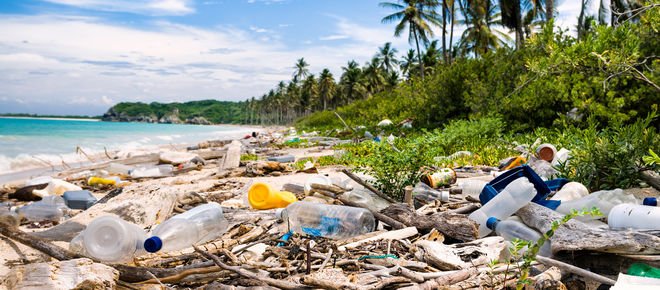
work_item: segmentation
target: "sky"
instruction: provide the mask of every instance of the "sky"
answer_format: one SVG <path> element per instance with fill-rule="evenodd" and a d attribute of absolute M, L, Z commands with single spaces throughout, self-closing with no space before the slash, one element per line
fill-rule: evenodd
<path fill-rule="evenodd" d="M 252 97 L 260 97 L 280 81 L 290 81 L 296 60 L 302 57 L 310 64 L 309 71 L 317 75 L 324 68 L 329 68 L 337 80 L 343 66 L 350 60 L 355 60 L 362 65 L 369 60 L 385 42 L 391 42 L 401 55 L 410 48 L 406 37 L 398 38 L 393 37 L 393 24 L 382 24 L 381 19 L 394 11 L 377 6 L 380 0 L 3 0 L 0 4 L 0 113 L 21 113 L 71 115 L 101 115 L 113 105 L 121 101 L 160 102 L 181 102 L 206 99 L 240 101 Z M 574 35 L 580 7 L 579 1 L 558 0 L 556 23 Z M 454 33 L 459 36 L 464 28 L 457 26 Z M 595 13 L 598 7 L 590 7 L 590 13 Z"/>

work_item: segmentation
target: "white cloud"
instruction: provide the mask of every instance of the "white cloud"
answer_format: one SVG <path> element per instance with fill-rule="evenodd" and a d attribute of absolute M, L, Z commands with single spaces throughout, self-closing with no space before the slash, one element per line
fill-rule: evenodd
<path fill-rule="evenodd" d="M 0 76 L 0 95 L 24 100 L 28 103 L 72 103 L 107 108 L 109 104 L 124 101 L 153 101 L 205 99 L 239 100 L 264 94 L 281 80 L 290 80 L 294 62 L 302 56 L 311 64 L 310 71 L 316 73 L 327 67 L 335 74 L 341 74 L 341 67 L 349 60 L 354 59 L 362 64 L 373 56 L 379 47 L 388 40 L 407 47 L 406 40 L 392 38 L 390 29 L 377 24 L 379 28 L 367 28 L 342 19 L 338 25 L 339 34 L 348 36 L 341 45 L 312 44 L 287 46 L 275 36 L 262 40 L 264 34 L 256 34 L 248 29 L 217 27 L 212 30 L 160 21 L 155 28 L 134 28 L 104 23 L 100 19 L 50 16 L 6 16 L 0 19 Z"/>
<path fill-rule="evenodd" d="M 140 14 L 157 15 L 183 15 L 193 13 L 195 11 L 190 0 L 44 0 L 46 1 L 58 4 L 73 6 L 81 8 L 104 11 L 125 12 Z"/>
<path fill-rule="evenodd" d="M 329 40 L 335 40 L 346 39 L 349 37 L 346 35 L 329 35 L 331 36 L 321 37 L 318 39 L 324 41 Z"/>

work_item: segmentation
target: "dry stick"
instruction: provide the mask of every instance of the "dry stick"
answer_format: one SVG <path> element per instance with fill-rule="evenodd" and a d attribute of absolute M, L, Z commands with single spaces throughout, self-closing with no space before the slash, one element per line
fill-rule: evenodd
<path fill-rule="evenodd" d="M 347 191 L 333 185 L 327 185 L 319 184 L 313 183 L 315 184 L 311 184 L 311 188 L 315 189 L 319 189 L 324 190 L 331 192 L 335 194 L 341 194 Z"/>
<path fill-rule="evenodd" d="M 107 158 L 112 160 L 113 159 L 109 154 L 106 147 L 104 147 L 104 152 Z"/>
<path fill-rule="evenodd" d="M 77 146 L 76 151 L 76 153 L 82 153 L 90 162 L 94 163 L 94 160 L 87 155 L 82 149 L 80 146 Z"/>
<path fill-rule="evenodd" d="M 274 279 L 267 277 L 260 277 L 246 270 L 239 267 L 233 266 L 229 266 L 223 263 L 217 256 L 204 251 L 197 247 L 193 246 L 194 250 L 199 253 L 205 257 L 212 260 L 218 266 L 223 269 L 231 271 L 249 279 L 253 279 L 258 281 L 262 281 L 268 284 L 268 285 L 284 289 L 296 289 L 305 288 L 305 286 L 301 284 L 282 281 Z"/>
<path fill-rule="evenodd" d="M 139 284 L 149 284 L 158 283 L 158 281 L 171 284 L 176 283 L 190 275 L 201 274 L 205 274 L 218 272 L 221 269 L 217 266 L 211 266 L 211 267 L 191 269 L 183 271 L 179 274 L 171 276 L 160 278 L 152 279 L 136 283 Z"/>
<path fill-rule="evenodd" d="M 310 240 L 308 240 L 306 244 L 306 273 L 308 276 L 311 272 L 311 251 Z"/>
<path fill-rule="evenodd" d="M 537 256 L 536 258 L 539 262 L 549 266 L 554 266 L 566 271 L 570 272 L 583 277 L 608 285 L 615 285 L 616 281 L 606 277 L 597 274 L 574 266 L 566 263 L 549 258 L 541 256 Z"/>
<path fill-rule="evenodd" d="M 354 174 L 348 169 L 344 168 L 346 169 L 342 169 L 342 172 L 347 175 L 347 176 L 374 193 L 384 199 L 392 203 L 396 203 L 396 201 L 381 192 L 370 184 L 366 182 Z"/>
<path fill-rule="evenodd" d="M 342 197 L 336 197 L 333 193 L 322 190 L 314 190 L 317 192 L 326 196 L 336 199 L 340 201 L 344 204 L 348 206 L 357 207 L 363 208 L 369 210 L 373 214 L 375 218 L 386 224 L 390 225 L 393 229 L 401 229 L 407 227 L 404 224 L 394 219 L 379 212 L 371 210 L 360 204 L 353 202 Z"/>
<path fill-rule="evenodd" d="M 462 270 L 448 274 L 442 276 L 418 285 L 409 289 L 437 289 L 442 286 L 454 284 L 458 282 L 463 281 L 478 273 L 477 268 L 470 268 L 468 269 Z"/>
<path fill-rule="evenodd" d="M 476 204 L 471 204 L 457 209 L 451 210 L 448 212 L 459 214 L 465 214 L 470 213 L 480 208 L 480 206 Z"/>
<path fill-rule="evenodd" d="M 326 256 L 326 257 L 320 266 L 319 271 L 323 270 L 326 265 L 329 261 L 332 256 L 333 252 L 333 249 L 331 248 Z"/>

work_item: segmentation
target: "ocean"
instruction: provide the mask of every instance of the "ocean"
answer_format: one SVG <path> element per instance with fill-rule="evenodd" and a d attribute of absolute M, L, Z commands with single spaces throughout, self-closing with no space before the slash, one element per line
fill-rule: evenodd
<path fill-rule="evenodd" d="M 153 150 L 168 144 L 194 144 L 202 141 L 244 136 L 259 129 L 245 127 L 231 126 L 216 126 L 114 122 L 107 122 L 92 120 L 49 119 L 21 118 L 0 118 L 0 175 L 55 165 L 60 166 L 63 160 L 66 164 L 72 164 L 89 161 L 84 155 L 75 151 L 79 146 L 85 153 L 91 156 L 103 154 L 104 150 L 115 153 L 120 156 L 132 152 Z"/>

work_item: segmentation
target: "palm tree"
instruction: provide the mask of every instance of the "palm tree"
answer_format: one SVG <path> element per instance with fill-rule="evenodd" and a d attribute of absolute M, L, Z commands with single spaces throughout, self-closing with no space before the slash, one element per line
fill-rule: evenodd
<path fill-rule="evenodd" d="M 411 71 L 415 69 L 414 68 L 417 62 L 414 49 L 410 49 L 407 53 L 403 58 L 401 62 L 400 66 L 402 73 L 402 75 L 409 79 L 410 79 Z"/>
<path fill-rule="evenodd" d="M 501 17 L 502 25 L 505 27 L 515 31 L 515 37 L 516 49 L 520 48 L 523 44 L 524 40 L 523 32 L 523 28 L 521 8 L 521 0 L 499 0 L 499 5 L 501 9 Z"/>
<path fill-rule="evenodd" d="M 367 97 L 379 92 L 382 88 L 386 81 L 380 69 L 381 65 L 379 59 L 375 56 L 370 62 L 366 63 L 363 69 L 363 73 Z"/>
<path fill-rule="evenodd" d="M 426 49 L 426 53 L 423 55 L 422 62 L 424 66 L 429 72 L 433 72 L 434 68 L 439 62 L 440 59 L 445 57 L 442 54 L 442 52 L 438 50 L 437 46 L 438 44 L 438 40 L 434 40 L 428 45 Z"/>
<path fill-rule="evenodd" d="M 377 57 L 380 63 L 382 68 L 388 73 L 393 70 L 398 63 L 396 59 L 396 54 L 399 51 L 395 48 L 392 48 L 390 42 L 386 42 L 383 47 L 380 47 L 376 57 Z"/>
<path fill-rule="evenodd" d="M 332 101 L 332 99 L 335 89 L 335 81 L 332 74 L 326 67 L 321 73 L 319 77 L 319 86 L 318 84 L 319 96 L 323 106 L 323 110 L 326 110 L 328 102 Z"/>
<path fill-rule="evenodd" d="M 428 38 L 433 36 L 431 25 L 439 26 L 439 16 L 435 11 L 439 4 L 436 0 L 400 0 L 399 3 L 381 2 L 380 6 L 398 10 L 398 11 L 383 18 L 382 23 L 391 23 L 396 21 L 400 21 L 395 27 L 394 35 L 398 38 L 407 27 L 409 36 L 408 40 L 410 44 L 414 41 L 417 49 L 418 59 L 421 59 L 421 52 L 419 42 L 421 39 L 424 43 L 428 43 Z M 420 72 L 421 79 L 424 80 L 423 69 Z M 406 4 L 403 5 L 398 3 Z"/>
<path fill-rule="evenodd" d="M 501 25 L 500 14 L 496 12 L 498 7 L 487 0 L 475 0 L 466 7 L 461 7 L 465 14 L 465 19 L 458 22 L 467 27 L 462 35 L 459 43 L 459 47 L 464 54 L 473 52 L 475 56 L 483 55 L 493 48 L 497 48 L 506 44 L 502 39 L 510 39 L 506 34 L 491 28 L 493 26 Z"/>
<path fill-rule="evenodd" d="M 296 70 L 294 71 L 293 76 L 295 81 L 303 79 L 309 75 L 309 70 L 306 68 L 310 65 L 304 60 L 304 56 L 303 58 L 298 59 L 294 67 L 292 67 Z"/>
<path fill-rule="evenodd" d="M 315 78 L 314 74 L 310 74 L 304 81 L 302 85 L 300 101 L 301 101 L 301 110 L 306 114 L 311 110 L 313 105 L 317 103 L 318 91 L 317 82 Z"/>
<path fill-rule="evenodd" d="M 342 93 L 342 99 L 337 101 L 349 102 L 356 99 L 364 97 L 366 93 L 366 88 L 362 82 L 363 80 L 362 71 L 357 63 L 353 60 L 351 60 L 346 67 L 342 67 L 343 73 L 340 80 L 340 85 Z"/>

